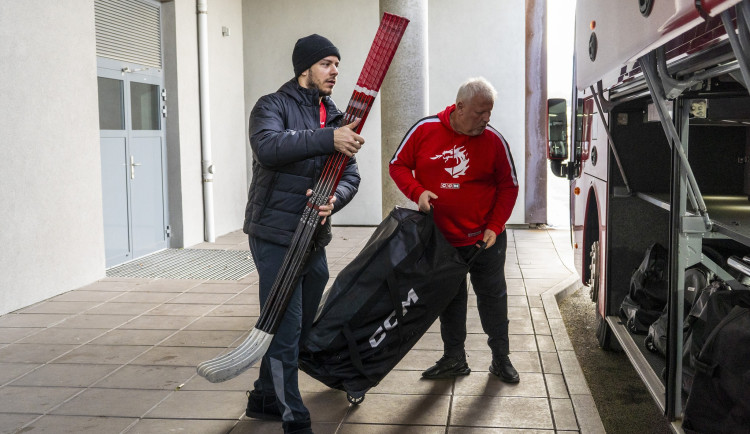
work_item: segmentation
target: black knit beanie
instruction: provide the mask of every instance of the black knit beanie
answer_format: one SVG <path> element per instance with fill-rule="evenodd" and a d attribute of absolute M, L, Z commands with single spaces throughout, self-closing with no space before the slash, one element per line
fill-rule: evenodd
<path fill-rule="evenodd" d="M 317 62 L 322 59 L 331 55 L 335 55 L 340 60 L 340 54 L 337 48 L 328 39 L 317 34 L 313 34 L 306 37 L 300 38 L 296 43 L 293 52 L 292 58 L 295 77 L 299 77 L 301 73 L 308 69 Z"/>

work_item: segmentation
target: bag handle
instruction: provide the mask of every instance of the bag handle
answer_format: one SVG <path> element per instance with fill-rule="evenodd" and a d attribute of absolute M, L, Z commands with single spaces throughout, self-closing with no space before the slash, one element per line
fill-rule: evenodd
<path fill-rule="evenodd" d="M 422 214 L 426 216 L 427 222 L 421 230 L 419 236 L 423 246 L 425 244 L 434 236 L 434 232 L 436 228 L 434 223 L 433 208 L 431 205 L 430 212 L 426 213 L 419 211 Z"/>
<path fill-rule="evenodd" d="M 478 241 L 474 245 L 475 249 L 471 252 L 467 261 L 467 265 L 472 265 L 477 259 L 482 251 L 486 250 L 487 246 L 486 242 L 482 240 Z"/>

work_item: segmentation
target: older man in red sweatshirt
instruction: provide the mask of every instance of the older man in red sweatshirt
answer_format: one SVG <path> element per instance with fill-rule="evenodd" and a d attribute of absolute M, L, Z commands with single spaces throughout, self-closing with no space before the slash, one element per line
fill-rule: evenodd
<path fill-rule="evenodd" d="M 489 370 L 505 382 L 516 383 L 520 378 L 509 358 L 507 295 L 504 270 L 507 242 L 505 224 L 510 216 L 518 194 L 518 182 L 508 144 L 499 132 L 488 124 L 497 93 L 490 83 L 482 78 L 472 78 L 459 87 L 455 103 L 436 115 L 422 119 L 409 129 L 390 162 L 389 173 L 399 189 L 425 213 L 433 209 L 435 223 L 445 237 L 464 257 L 468 257 L 477 241 L 485 241 L 486 248 L 469 269 L 482 327 L 487 335 L 493 358 Z M 432 367 L 423 372 L 422 377 L 430 379 L 447 378 L 471 373 L 465 356 L 466 323 L 468 290 L 465 278 L 458 294 L 440 316 L 441 334 L 444 346 L 444 356 Z"/>

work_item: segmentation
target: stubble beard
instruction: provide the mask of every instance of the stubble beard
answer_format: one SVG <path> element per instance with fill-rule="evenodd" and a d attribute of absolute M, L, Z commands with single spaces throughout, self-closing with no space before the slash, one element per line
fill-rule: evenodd
<path fill-rule="evenodd" d="M 323 87 L 323 83 L 319 83 L 314 80 L 313 79 L 312 75 L 311 74 L 307 76 L 307 83 L 306 83 L 308 88 L 313 88 L 318 90 L 320 96 L 330 96 L 332 93 L 332 89 L 328 89 Z"/>

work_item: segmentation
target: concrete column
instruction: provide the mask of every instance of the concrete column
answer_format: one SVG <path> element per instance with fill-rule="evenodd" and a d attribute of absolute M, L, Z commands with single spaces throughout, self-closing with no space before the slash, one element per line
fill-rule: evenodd
<path fill-rule="evenodd" d="M 546 111 L 547 89 L 546 30 L 546 0 L 526 0 L 526 100 L 525 174 L 525 207 L 525 222 L 529 224 L 539 224 L 547 222 L 547 189 L 546 136 L 547 122 Z"/>
<path fill-rule="evenodd" d="M 380 91 L 382 139 L 381 149 L 382 197 L 383 218 L 396 206 L 408 207 L 416 209 L 416 205 L 402 194 L 390 177 L 388 171 L 388 164 L 408 128 L 418 120 L 426 116 L 428 108 L 428 0 L 380 0 L 380 15 L 386 12 L 405 17 L 410 21 Z"/>

